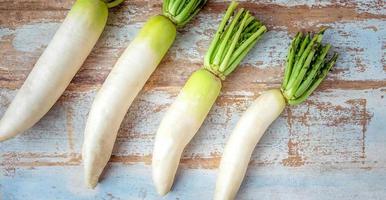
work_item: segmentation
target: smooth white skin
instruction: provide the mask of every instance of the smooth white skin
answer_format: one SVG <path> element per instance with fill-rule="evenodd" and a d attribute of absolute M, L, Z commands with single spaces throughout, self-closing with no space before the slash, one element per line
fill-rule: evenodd
<path fill-rule="evenodd" d="M 153 181 L 157 191 L 162 196 L 169 192 L 172 186 L 174 179 L 182 153 L 185 147 L 190 141 L 196 133 L 202 124 L 219 94 L 221 89 L 221 81 L 211 73 L 203 69 L 200 69 L 192 74 L 188 80 L 175 101 L 166 113 L 161 123 L 156 135 L 154 148 L 153 152 L 152 163 Z"/>
<path fill-rule="evenodd" d="M 86 15 L 72 15 L 68 15 L 39 59 L 30 73 L 28 77 L 18 92 L 16 96 L 8 108 L 0 122 L 0 141 L 6 140 L 30 128 L 46 114 L 62 94 L 93 48 L 104 28 L 97 28 L 93 26 L 89 26 L 91 18 Z"/>
<path fill-rule="evenodd" d="M 150 18 L 145 24 L 140 31 L 121 56 L 113 68 L 97 95 L 92 105 L 86 125 L 82 156 L 83 156 L 85 181 L 86 185 L 91 188 L 95 187 L 101 174 L 111 155 L 120 125 L 132 102 L 163 58 L 174 41 L 176 34 L 176 27 L 168 18 L 158 15 Z"/>
<path fill-rule="evenodd" d="M 153 52 L 153 49 L 143 40 L 140 42 L 133 41 L 124 52 L 119 59 L 99 91 L 92 105 L 86 125 L 84 142 L 83 147 L 83 157 L 86 183 L 89 187 L 94 188 L 98 181 L 99 177 L 108 161 L 111 155 L 115 140 L 121 123 L 132 102 L 144 85 L 161 60 L 160 56 Z"/>
<path fill-rule="evenodd" d="M 269 126 L 282 112 L 286 104 L 280 90 L 269 90 L 256 99 L 243 115 L 238 122 L 225 147 L 220 164 L 215 193 L 214 200 L 230 200 L 234 199 L 245 175 L 253 150 L 264 133 Z"/>
<path fill-rule="evenodd" d="M 157 191 L 162 196 L 169 192 L 172 186 L 182 153 L 185 147 L 193 137 L 200 127 L 204 119 L 199 119 L 195 118 L 197 109 L 195 109 L 199 103 L 200 99 L 190 99 L 184 97 L 184 92 L 182 91 L 166 113 L 161 123 L 156 135 L 152 161 L 152 169 L 153 181 Z"/>

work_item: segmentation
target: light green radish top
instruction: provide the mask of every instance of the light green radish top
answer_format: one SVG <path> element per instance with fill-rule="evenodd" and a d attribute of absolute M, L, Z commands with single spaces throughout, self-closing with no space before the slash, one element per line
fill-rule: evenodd
<path fill-rule="evenodd" d="M 135 39 L 135 42 L 143 42 L 143 40 L 147 41 L 148 43 L 154 51 L 154 52 L 158 54 L 162 57 L 168 50 L 173 43 L 176 36 L 176 26 L 167 18 L 161 15 L 151 17 L 149 20 L 148 20 L 140 31 L 138 35 Z"/>
<path fill-rule="evenodd" d="M 284 79 L 281 88 L 283 94 L 289 105 L 296 105 L 306 100 L 309 95 L 314 91 L 325 78 L 336 62 L 338 55 L 336 52 L 330 59 L 327 59 L 327 54 L 331 47 L 331 44 L 323 45 L 321 43 L 325 29 L 323 29 L 312 37 L 308 33 L 304 38 L 302 33 L 298 33 L 293 40 L 289 49 L 287 57 L 287 64 Z"/>
<path fill-rule="evenodd" d="M 220 93 L 221 88 L 222 84 L 220 79 L 218 78 L 212 73 L 205 69 L 199 69 L 192 74 L 184 86 L 182 90 L 182 95 L 178 98 L 186 99 L 185 103 L 187 102 L 193 103 L 192 108 L 194 108 L 194 112 L 188 114 L 198 120 L 203 120 L 208 113 L 210 109 L 214 103 Z"/>
<path fill-rule="evenodd" d="M 116 6 L 123 2 L 125 0 L 77 0 L 70 11 L 68 15 L 69 16 L 73 16 L 77 19 L 77 16 L 84 17 L 84 16 L 88 17 L 89 21 L 91 27 L 93 27 L 97 30 L 102 29 L 105 27 L 107 21 L 108 13 L 108 8 L 111 8 Z"/>
<path fill-rule="evenodd" d="M 145 41 L 150 44 L 150 45 L 154 51 L 158 56 L 163 57 L 174 41 L 176 34 L 176 28 L 181 27 L 187 23 L 191 19 L 196 15 L 206 2 L 206 0 L 164 0 L 163 5 L 163 13 L 164 14 L 152 17 L 147 21 L 137 37 L 136 36 L 135 42 L 141 42 Z"/>
<path fill-rule="evenodd" d="M 224 80 L 231 72 L 235 70 L 238 65 L 261 37 L 267 31 L 266 27 L 246 10 L 242 8 L 235 12 L 238 5 L 239 4 L 233 1 L 228 8 L 224 17 L 205 56 L 204 68 L 210 71 L 219 77 Z"/>

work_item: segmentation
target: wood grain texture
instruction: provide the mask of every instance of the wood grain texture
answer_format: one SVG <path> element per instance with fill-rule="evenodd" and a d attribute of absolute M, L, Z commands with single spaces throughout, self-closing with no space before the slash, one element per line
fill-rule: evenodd
<path fill-rule="evenodd" d="M 315 31 L 324 26 L 330 27 L 324 40 L 333 44 L 335 50 L 341 55 L 334 70 L 310 99 L 300 106 L 288 107 L 269 129 L 254 151 L 248 174 L 239 193 L 238 199 L 386 199 L 386 98 L 386 2 L 377 0 L 327 1 L 252 0 L 242 1 L 241 5 L 249 9 L 271 29 L 245 60 L 239 69 L 225 81 L 222 93 L 199 132 L 184 152 L 178 176 L 173 191 L 164 199 L 211 199 L 215 183 L 217 168 L 225 142 L 244 110 L 263 90 L 280 86 L 287 48 L 291 39 L 298 30 Z M 188 25 L 179 31 L 176 42 L 131 107 L 122 124 L 111 160 L 100 183 L 95 191 L 84 188 L 80 153 L 86 118 L 95 93 L 106 77 L 117 59 L 147 18 L 160 12 L 161 0 L 128 0 L 121 6 L 111 10 L 107 26 L 99 42 L 62 97 L 45 117 L 31 129 L 14 139 L 0 143 L 0 200 L 32 199 L 159 199 L 152 185 L 150 166 L 154 134 L 163 115 L 190 74 L 201 66 L 205 52 L 227 4 L 220 0 L 210 1 L 201 13 Z M 0 0 L 0 114 L 2 115 L 70 8 L 73 1 L 55 0 Z"/>

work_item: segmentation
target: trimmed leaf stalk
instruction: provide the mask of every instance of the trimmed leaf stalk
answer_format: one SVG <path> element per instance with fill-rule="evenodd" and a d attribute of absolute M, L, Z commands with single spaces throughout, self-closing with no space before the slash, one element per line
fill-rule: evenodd
<path fill-rule="evenodd" d="M 325 29 L 323 29 L 313 37 L 308 34 L 304 37 L 301 32 L 297 34 L 293 40 L 288 51 L 286 69 L 281 89 L 274 89 L 265 92 L 257 98 L 242 116 L 236 126 L 228 140 L 221 159 L 214 198 L 216 200 L 229 200 L 234 199 L 245 175 L 253 150 L 266 130 L 270 125 L 281 113 L 287 104 L 292 105 L 297 105 L 306 100 L 308 96 L 312 93 L 325 78 L 335 63 L 338 56 L 336 53 L 329 59 L 326 58 L 331 45 L 322 45 L 321 42 Z"/>
<path fill-rule="evenodd" d="M 182 153 L 185 147 L 190 141 L 199 129 L 218 96 L 222 86 L 221 81 L 225 79 L 235 69 L 250 50 L 267 30 L 265 26 L 251 15 L 248 10 L 240 9 L 236 10 L 238 3 L 232 2 L 226 12 L 205 57 L 204 63 L 204 67 L 193 73 L 187 81 L 174 102 L 170 107 L 162 120 L 156 135 L 152 161 L 152 167 L 153 181 L 157 191 L 160 195 L 164 195 L 169 192 L 172 186 Z"/>
<path fill-rule="evenodd" d="M 91 51 L 101 34 L 106 24 L 108 13 L 108 8 L 118 5 L 123 0 L 106 2 L 99 0 L 77 0 L 45 50 L 38 60 L 30 73 L 6 111 L 0 122 L 0 142 L 13 137 L 23 132 L 31 127 L 36 123 L 48 112 L 64 91 Z"/>
<path fill-rule="evenodd" d="M 120 125 L 131 104 L 169 49 L 175 40 L 176 32 L 176 27 L 180 27 L 187 23 L 201 8 L 207 2 L 204 0 L 165 0 L 163 4 L 163 14 L 151 17 L 146 23 L 118 60 L 97 94 L 90 110 L 85 130 L 85 134 L 82 153 L 84 166 L 85 180 L 88 187 L 93 188 L 95 187 L 101 174 L 111 155 Z"/>

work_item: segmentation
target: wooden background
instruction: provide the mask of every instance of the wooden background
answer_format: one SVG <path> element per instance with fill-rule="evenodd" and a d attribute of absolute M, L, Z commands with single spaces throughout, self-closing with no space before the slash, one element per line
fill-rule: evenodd
<path fill-rule="evenodd" d="M 225 81 L 222 93 L 199 132 L 185 151 L 173 190 L 165 199 L 198 200 L 212 198 L 217 170 L 224 144 L 240 115 L 257 96 L 266 89 L 279 87 L 288 45 L 298 30 L 316 31 L 323 26 L 330 27 L 323 41 L 333 43 L 334 49 L 341 55 L 334 70 L 313 96 L 300 106 L 288 107 L 270 128 L 255 150 L 248 173 L 237 198 L 242 200 L 253 199 L 386 199 L 386 2 L 382 0 L 359 0 L 355 1 L 333 0 L 329 1 L 283 0 L 254 0 L 240 3 L 250 10 L 269 27 L 270 31 L 266 34 L 236 72 Z M 210 1 L 201 13 L 187 26 L 179 32 L 176 42 L 137 98 L 130 109 L 121 127 L 112 158 L 96 190 L 85 189 L 80 154 L 86 117 L 96 91 L 101 85 L 119 56 L 148 17 L 160 13 L 161 0 L 127 0 L 122 6 L 111 10 L 106 29 L 93 51 L 62 97 L 47 115 L 30 130 L 14 139 L 0 143 L 0 199 L 8 200 L 31 199 L 43 200 L 64 199 L 160 199 L 152 185 L 150 165 L 154 134 L 162 117 L 189 75 L 201 66 L 205 52 L 227 4 L 222 1 Z M 72 5 L 73 0 L 0 0 L 0 114 L 2 115 Z"/>

